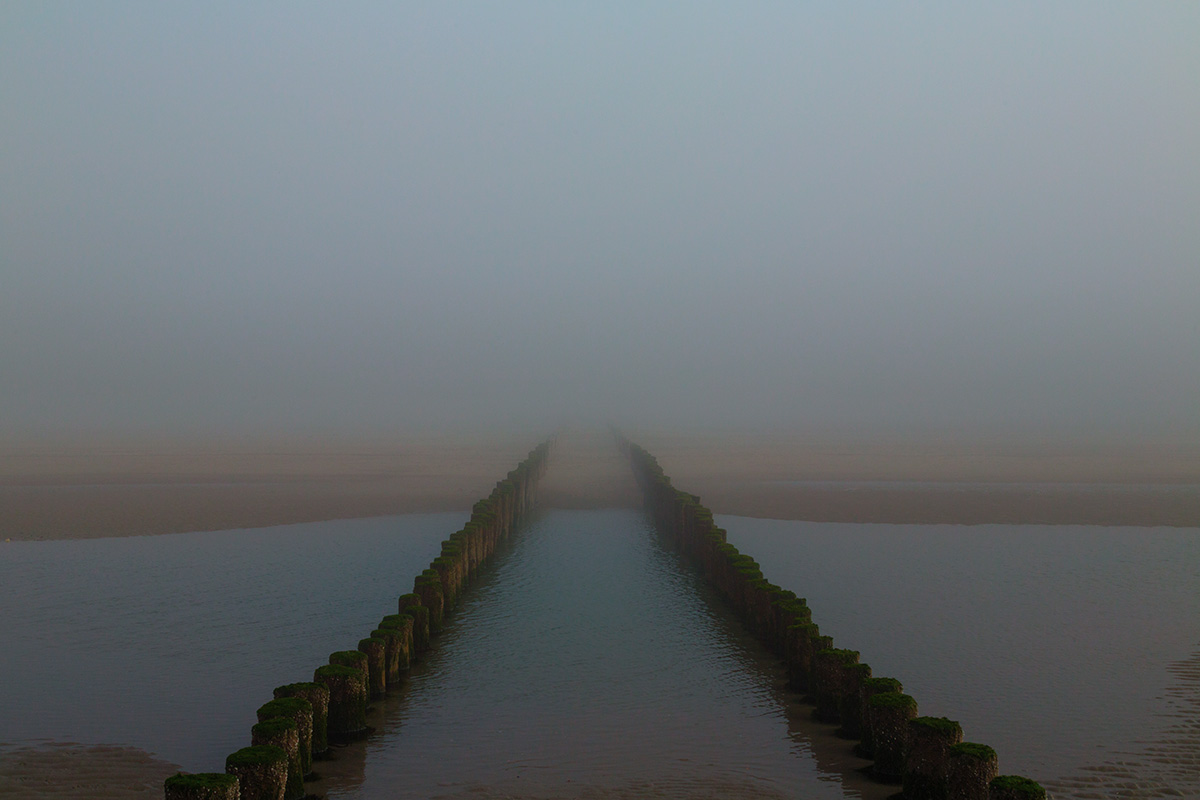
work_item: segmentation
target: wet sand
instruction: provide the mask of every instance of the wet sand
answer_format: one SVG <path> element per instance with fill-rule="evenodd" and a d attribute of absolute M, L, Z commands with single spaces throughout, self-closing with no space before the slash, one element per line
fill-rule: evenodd
<path fill-rule="evenodd" d="M 27 445 L 0 447 L 0 540 L 69 539 L 228 529 L 331 519 L 466 509 L 536 443 L 529 436 L 491 439 L 434 439 L 385 442 L 242 442 Z M 633 432 L 633 438 L 656 454 L 677 485 L 701 496 L 716 513 L 818 521 L 949 523 L 1060 523 L 1200 526 L 1200 446 L 1079 448 L 1000 444 L 827 444 L 786 437 L 687 437 Z M 162 780 L 178 768 L 133 748 L 55 743 L 16 747 L 0 744 L 0 798 L 161 797 Z M 634 505 L 639 501 L 630 475 L 603 434 L 564 435 L 542 489 L 549 505 L 575 509 Z M 1194 769 L 1194 754 L 1180 760 L 1173 750 L 1195 748 L 1194 722 L 1154 747 L 1174 767 Z M 1070 796 L 1121 776 L 1092 775 L 1054 788 Z"/>
<path fill-rule="evenodd" d="M 804 521 L 939 524 L 1065 524 L 1200 527 L 1200 445 L 1082 445 L 1008 442 L 830 443 L 787 437 L 685 437 L 648 434 L 637 439 L 656 455 L 677 486 L 698 495 L 718 514 Z"/>
<path fill-rule="evenodd" d="M 0 539 L 23 540 L 105 537 L 244 528 L 320 520 L 467 509 L 536 443 L 529 437 L 353 442 L 243 442 L 10 445 L 0 449 Z M 793 520 L 910 523 L 1001 523 L 1200 526 L 1200 446 L 1139 446 L 1077 447 L 1002 443 L 832 444 L 787 437 L 669 436 L 635 433 L 633 437 L 655 453 L 679 487 L 700 495 L 716 513 Z M 607 454 L 605 434 L 563 436 L 573 451 L 561 453 L 546 488 L 548 502 L 567 508 L 637 503 L 623 470 Z"/>
<path fill-rule="evenodd" d="M 180 770 L 176 765 L 160 760 L 137 748 L 108 745 L 86 746 L 68 742 L 49 742 L 10 748 L 0 742 L 0 797 L 9 800 L 33 800 L 37 798 L 52 798 L 56 800 L 155 800 L 163 797 L 163 781 Z"/>

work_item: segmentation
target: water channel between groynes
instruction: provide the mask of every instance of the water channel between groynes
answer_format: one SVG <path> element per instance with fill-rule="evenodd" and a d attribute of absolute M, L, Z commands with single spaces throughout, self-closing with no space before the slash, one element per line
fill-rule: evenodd
<path fill-rule="evenodd" d="M 630 510 L 548 511 L 533 521 L 489 576 L 466 597 L 436 647 L 411 674 L 406 689 L 377 704 L 373 721 L 381 732 L 320 767 L 324 779 L 315 786 L 332 798 L 419 797 L 724 797 L 805 798 L 883 797 L 895 790 L 866 783 L 852 768 L 868 762 L 839 755 L 828 761 L 812 741 L 830 737 L 784 689 L 780 669 L 730 618 L 704 585 L 654 536 L 642 514 Z"/>
<path fill-rule="evenodd" d="M 332 798 L 421 797 L 882 797 L 896 790 L 867 783 L 853 770 L 863 764 L 784 687 L 777 663 L 743 633 L 706 586 L 657 540 L 638 511 L 547 511 L 535 517 L 463 600 L 445 631 L 400 689 L 372 705 L 376 734 L 318 763 L 316 790 Z M 808 597 L 816 620 L 841 646 L 859 649 L 878 674 L 899 677 L 927 712 L 961 720 L 968 738 L 996 746 L 1003 769 L 1043 779 L 1059 797 L 1200 797 L 1197 647 L 1200 640 L 1200 531 L 1001 526 L 830 525 L 722 517 L 731 542 L 760 561 L 768 577 Z M 0 751 L 46 739 L 136 745 L 191 770 L 220 769 L 224 756 L 246 743 L 255 708 L 281 683 L 303 679 L 334 650 L 347 648 L 394 603 L 464 515 L 440 514 L 155 537 L 9 544 L 0 558 L 0 601 L 15 612 L 1 617 Z"/>

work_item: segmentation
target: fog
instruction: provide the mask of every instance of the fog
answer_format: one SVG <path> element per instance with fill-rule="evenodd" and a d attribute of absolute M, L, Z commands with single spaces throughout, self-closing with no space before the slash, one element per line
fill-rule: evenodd
<path fill-rule="evenodd" d="M 1194 3 L 752 4 L 677 3 L 63 4 L 9 1 L 0 12 L 0 437 L 246 433 L 403 433 L 465 429 L 541 430 L 590 419 L 635 426 L 790 431 L 824 436 L 987 435 L 1200 439 L 1200 6 Z"/>

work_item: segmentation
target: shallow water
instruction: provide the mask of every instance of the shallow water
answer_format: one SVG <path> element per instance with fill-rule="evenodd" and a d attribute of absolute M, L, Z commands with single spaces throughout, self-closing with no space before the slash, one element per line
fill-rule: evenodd
<path fill-rule="evenodd" d="M 0 743 L 50 739 L 137 746 L 193 771 L 223 771 L 225 755 L 247 744 L 257 707 L 271 698 L 274 686 L 310 678 L 333 650 L 352 649 L 385 613 L 395 613 L 396 598 L 440 550 L 440 542 L 466 520 L 464 514 L 432 514 L 291 525 L 259 529 L 137 537 L 0 544 L 0 639 L 5 651 L 0 663 Z"/>
<path fill-rule="evenodd" d="M 1129 797 L 1200 796 L 1200 731 L 1195 658 L 1200 649 L 1200 532 L 1194 529 L 983 525 L 877 525 L 797 522 L 720 517 L 732 543 L 759 561 L 767 578 L 806 597 L 822 632 L 834 636 L 835 646 L 856 649 L 875 674 L 899 678 L 924 713 L 960 720 L 967 739 L 992 745 L 1000 755 L 1002 772 L 1029 775 L 1054 787 L 1058 796 Z M 1116 764 L 1121 780 L 1103 780 Z"/>
<path fill-rule="evenodd" d="M 821 764 L 804 732 L 810 709 L 789 704 L 776 667 L 706 597 L 696 578 L 662 547 L 636 511 L 550 511 L 523 534 L 492 576 L 469 597 L 425 664 L 413 675 L 404 697 L 388 702 L 380 714 L 382 734 L 323 768 L 331 777 L 322 784 L 329 797 L 374 797 L 729 796 L 830 798 L 861 795 L 843 786 L 845 764 Z M 869 795 L 894 792 L 868 787 Z"/>
<path fill-rule="evenodd" d="M 468 596 L 433 649 L 402 688 L 374 705 L 375 735 L 318 764 L 318 789 L 333 797 L 878 797 L 896 790 L 866 783 L 854 770 L 863 764 L 783 686 L 779 669 L 631 511 L 551 511 L 535 520 Z M 1193 657 L 1200 640 L 1200 531 L 1022 526 L 912 526 L 817 524 L 723 517 L 732 541 L 761 562 L 769 578 L 808 597 L 816 621 L 840 646 L 858 649 L 877 674 L 899 677 L 926 712 L 960 720 L 968 738 L 997 747 L 1003 771 L 1027 774 L 1053 786 L 1056 797 L 1200 796 L 1200 668 Z M 278 684 L 307 679 L 332 650 L 352 648 L 407 588 L 464 516 L 439 514 L 127 539 L 10 543 L 0 546 L 0 743 L 51 739 L 138 746 L 193 771 L 221 770 L 225 754 L 247 744 L 255 710 Z"/>

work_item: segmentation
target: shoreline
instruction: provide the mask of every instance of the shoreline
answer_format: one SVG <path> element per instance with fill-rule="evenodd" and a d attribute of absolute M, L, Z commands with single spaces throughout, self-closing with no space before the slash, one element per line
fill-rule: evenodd
<path fill-rule="evenodd" d="M 237 529 L 339 519 L 467 510 L 529 447 L 528 441 L 514 437 L 488 440 L 435 439 L 383 442 L 283 442 L 213 445 L 177 443 L 112 444 L 105 446 L 12 446 L 0 451 L 0 541 L 96 538 Z M 788 520 L 910 524 L 1051 524 L 1200 527 L 1200 447 L 1068 447 L 947 444 L 826 444 L 791 438 L 637 436 L 684 489 L 701 496 L 716 514 Z M 629 478 L 606 460 L 593 464 L 578 450 L 556 458 L 543 496 L 548 505 L 565 508 L 637 505 Z M 593 446 L 604 446 L 602 434 L 592 434 Z"/>

